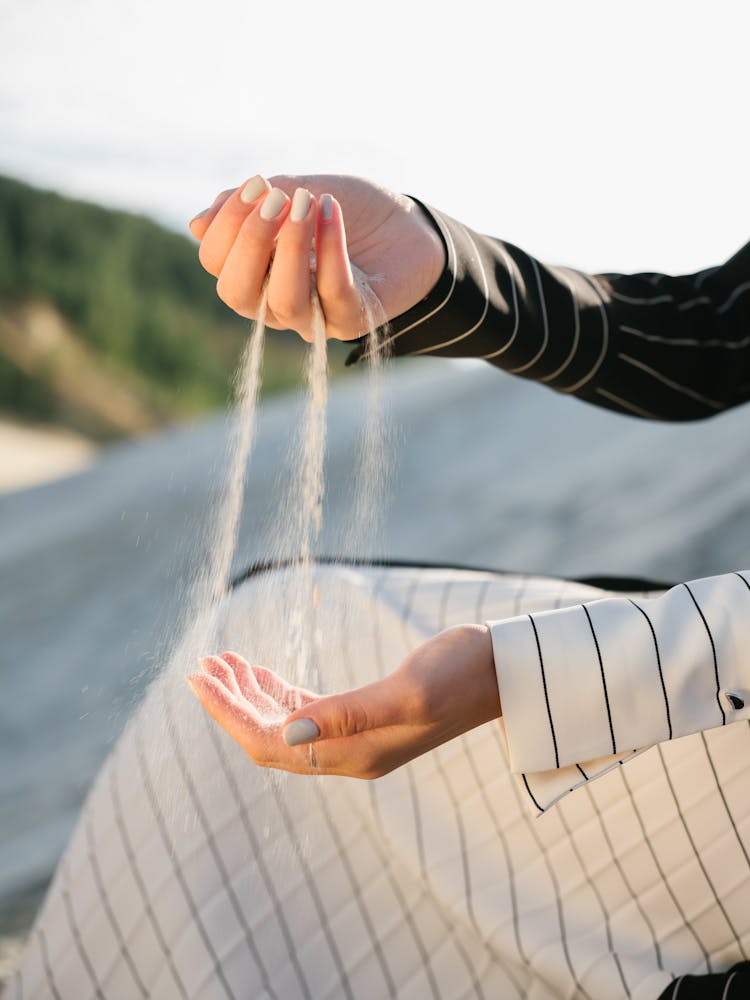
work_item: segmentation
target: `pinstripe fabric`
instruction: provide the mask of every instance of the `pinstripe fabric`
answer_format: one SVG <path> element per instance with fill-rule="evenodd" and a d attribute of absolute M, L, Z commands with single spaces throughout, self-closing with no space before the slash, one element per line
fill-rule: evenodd
<path fill-rule="evenodd" d="M 565 267 L 544 265 L 513 245 L 475 233 L 445 214 L 422 205 L 446 247 L 446 268 L 435 288 L 422 302 L 389 324 L 389 341 L 394 355 L 421 354 L 483 358 L 504 369 L 613 410 L 652 419 L 689 420 L 708 416 L 750 398 L 750 242 L 722 265 L 687 276 L 602 274 L 590 275 Z M 367 352 L 366 337 L 354 350 L 349 361 L 355 361 Z"/>
<path fill-rule="evenodd" d="M 574 607 L 490 623 L 512 769 L 520 775 L 537 811 L 542 811 L 579 784 L 603 774 L 623 758 L 659 742 L 750 719 L 750 662 L 745 651 L 750 647 L 750 593 L 740 573 L 681 584 L 665 594 L 636 602 L 628 598 L 608 598 Z M 734 708 L 727 693 L 740 697 L 743 708 Z"/>
<path fill-rule="evenodd" d="M 473 233 L 454 219 L 422 205 L 446 246 L 446 268 L 435 289 L 417 306 L 391 323 L 392 352 L 476 357 L 602 406 L 649 419 L 686 420 L 706 417 L 750 398 L 750 242 L 722 265 L 678 278 L 654 273 L 587 275 L 568 268 L 544 266 L 521 250 L 499 240 Z M 750 718 L 750 605 L 737 588 L 750 586 L 742 575 L 734 574 L 681 586 L 663 597 L 638 604 L 621 598 L 536 617 L 514 613 L 511 621 L 492 623 L 496 664 L 512 765 L 534 810 L 541 812 L 581 782 L 602 774 L 655 742 Z M 353 353 L 352 361 L 366 351 L 366 339 Z"/>
<path fill-rule="evenodd" d="M 268 773 L 254 767 L 187 695 L 179 670 L 156 683 L 99 775 L 24 953 L 15 990 L 26 999 L 152 998 L 382 997 L 446 1000 L 474 997 L 543 1000 L 570 998 L 653 1000 L 683 976 L 728 970 L 750 949 L 750 811 L 743 766 L 750 748 L 750 728 L 745 722 L 669 741 L 590 781 L 537 820 L 509 767 L 502 725 L 483 726 L 373 783 Z M 613 600 L 612 595 L 558 580 L 456 571 L 328 567 L 317 569 L 323 673 L 332 689 L 362 683 L 388 672 L 410 650 L 445 625 L 514 615 L 542 624 L 555 609 L 575 615 L 596 657 L 582 602 L 598 630 L 596 599 Z M 278 590 L 259 576 L 244 583 L 228 601 L 216 646 L 252 649 L 262 663 L 269 627 L 279 617 Z M 654 640 L 640 611 L 627 602 L 640 624 L 653 666 Z M 720 663 L 721 640 L 707 612 Z M 659 598 L 631 595 L 640 607 Z M 656 689 L 664 726 L 664 706 L 657 675 Z"/>

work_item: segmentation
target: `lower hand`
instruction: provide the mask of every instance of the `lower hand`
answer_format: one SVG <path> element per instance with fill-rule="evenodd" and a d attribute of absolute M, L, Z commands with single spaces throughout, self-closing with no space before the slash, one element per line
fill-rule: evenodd
<path fill-rule="evenodd" d="M 217 293 L 234 311 L 248 318 L 257 318 L 264 282 L 268 274 L 266 323 L 273 328 L 295 330 L 306 340 L 312 340 L 311 281 L 315 283 L 329 337 L 350 341 L 367 333 L 366 306 L 376 326 L 404 312 L 427 295 L 438 280 L 444 265 L 444 250 L 440 239 L 418 205 L 411 199 L 359 178 L 333 175 L 306 177 L 277 176 L 268 181 L 258 176 L 238 188 L 222 192 L 211 206 L 190 222 L 191 233 L 201 241 L 199 256 L 202 265 L 217 278 Z M 353 265 L 365 281 L 364 288 L 354 280 Z M 311 268 L 311 251 L 315 248 L 315 272 Z"/>
<path fill-rule="evenodd" d="M 416 649 L 386 678 L 342 694 L 323 697 L 288 683 L 265 667 L 251 666 L 235 652 L 209 657 L 202 662 L 203 672 L 187 679 L 209 714 L 231 735 L 257 764 L 298 773 L 334 774 L 369 779 L 382 776 L 412 759 L 501 714 L 489 628 L 481 625 L 462 625 L 443 631 Z"/>

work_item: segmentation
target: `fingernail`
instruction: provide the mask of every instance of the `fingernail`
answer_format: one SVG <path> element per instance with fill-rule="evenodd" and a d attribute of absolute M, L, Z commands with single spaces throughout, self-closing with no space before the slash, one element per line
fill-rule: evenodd
<path fill-rule="evenodd" d="M 316 723 L 312 719 L 296 719 L 287 725 L 283 731 L 283 736 L 285 741 L 288 746 L 296 746 L 311 742 L 320 736 L 320 731 Z"/>
<path fill-rule="evenodd" d="M 198 213 L 190 220 L 189 225 L 201 218 L 205 215 L 209 208 L 206 208 Z"/>
<path fill-rule="evenodd" d="M 326 221 L 329 221 L 333 216 L 333 197 L 329 194 L 322 194 L 320 202 L 320 208 L 321 218 Z"/>
<path fill-rule="evenodd" d="M 256 200 L 267 190 L 267 184 L 264 178 L 260 175 L 256 175 L 246 182 L 240 195 L 240 200 L 245 203 L 248 204 Z"/>
<path fill-rule="evenodd" d="M 296 222 L 303 221 L 307 216 L 312 198 L 311 193 L 307 190 L 303 188 L 298 188 L 295 192 L 292 201 L 290 216 L 291 221 Z"/>
<path fill-rule="evenodd" d="M 266 221 L 270 221 L 278 216 L 286 204 L 287 198 L 284 192 L 277 188 L 272 188 L 262 205 L 260 211 L 260 217 Z"/>

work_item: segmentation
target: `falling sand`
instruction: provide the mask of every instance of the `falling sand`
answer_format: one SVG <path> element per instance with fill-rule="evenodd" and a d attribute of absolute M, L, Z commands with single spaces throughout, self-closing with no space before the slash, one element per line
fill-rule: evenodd
<path fill-rule="evenodd" d="M 305 405 L 289 460 L 291 473 L 280 489 L 266 559 L 269 563 L 284 562 L 286 570 L 267 574 L 258 581 L 273 612 L 268 620 L 248 623 L 248 637 L 262 624 L 266 637 L 262 664 L 295 685 L 322 691 L 334 681 L 320 667 L 332 645 L 339 643 L 350 614 L 346 601 L 333 599 L 322 609 L 314 582 L 316 556 L 323 516 L 328 387 L 327 343 L 324 317 L 317 296 L 313 293 L 313 340 L 307 351 L 305 370 L 306 390 Z M 235 397 L 223 487 L 211 511 L 211 521 L 202 546 L 208 554 L 186 596 L 183 616 L 160 678 L 164 696 L 143 730 L 150 740 L 165 724 L 173 744 L 178 745 L 180 729 L 185 733 L 181 741 L 189 753 L 189 726 L 214 723 L 191 712 L 192 722 L 173 712 L 176 690 L 206 655 L 221 652 L 222 619 L 231 587 L 231 575 L 247 481 L 252 504 L 252 476 L 247 474 L 255 439 L 265 334 L 265 302 L 253 328 L 235 379 Z M 369 375 L 358 456 L 353 464 L 349 504 L 351 514 L 338 540 L 342 561 L 365 556 L 374 540 L 381 517 L 389 466 L 387 425 L 382 412 L 383 348 L 376 332 L 371 332 L 368 342 Z M 369 303 L 380 305 L 360 275 L 356 276 L 365 303 L 364 318 L 369 331 L 376 331 L 378 313 Z M 258 663 L 253 649 L 244 644 L 234 646 L 250 663 Z M 269 723 L 278 723 L 281 712 L 266 712 Z"/>

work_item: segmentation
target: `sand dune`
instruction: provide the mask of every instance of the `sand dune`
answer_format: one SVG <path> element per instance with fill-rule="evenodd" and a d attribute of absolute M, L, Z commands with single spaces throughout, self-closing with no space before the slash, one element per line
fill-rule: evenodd
<path fill-rule="evenodd" d="M 45 425 L 28 425 L 0 418 L 0 492 L 5 493 L 48 482 L 71 475 L 90 466 L 94 460 L 97 452 L 96 446 L 86 438 L 72 431 Z"/>

